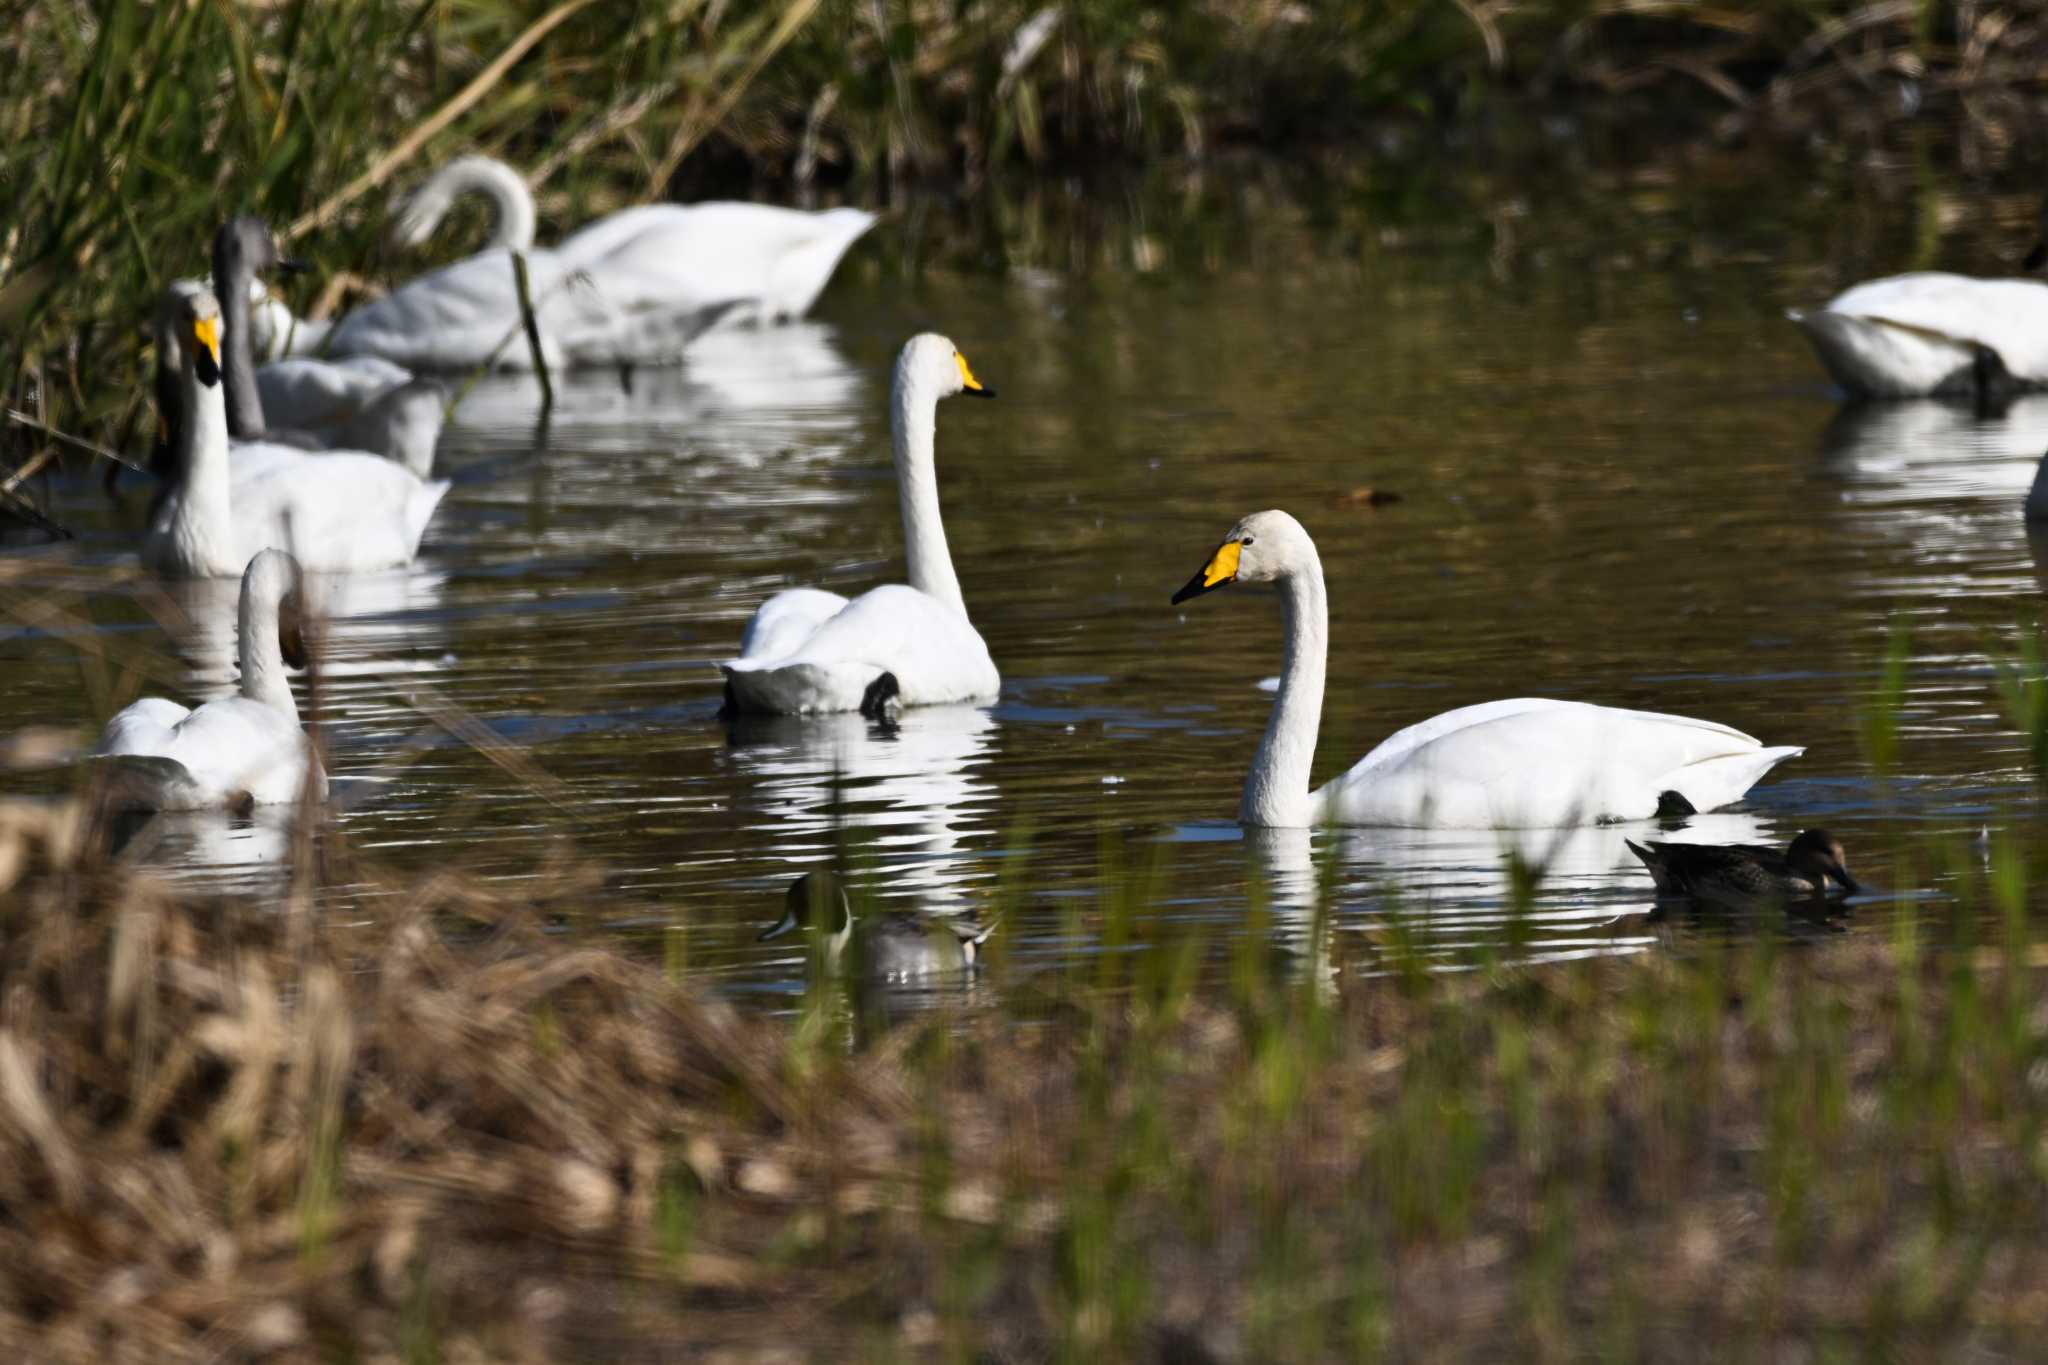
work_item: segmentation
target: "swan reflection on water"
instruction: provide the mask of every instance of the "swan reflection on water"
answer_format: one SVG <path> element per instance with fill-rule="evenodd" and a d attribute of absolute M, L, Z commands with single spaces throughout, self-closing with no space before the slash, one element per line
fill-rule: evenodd
<path fill-rule="evenodd" d="M 248 895 L 268 899 L 281 895 L 289 887 L 296 807 L 292 805 L 256 805 L 245 811 L 122 812 L 108 817 L 108 853 L 122 862 L 153 869 L 184 889 Z"/>
<path fill-rule="evenodd" d="M 740 786 L 733 804 L 790 869 L 790 875 L 834 859 L 844 832 L 856 876 L 886 906 L 900 900 L 932 915 L 961 912 L 971 890 L 989 876 L 965 845 L 987 831 L 998 796 L 988 771 L 997 724 L 990 712 L 979 707 L 911 707 L 893 721 L 872 721 L 856 713 L 796 717 L 747 715 L 730 718 L 727 761 Z"/>
<path fill-rule="evenodd" d="M 1318 898 L 1326 895 L 1338 933 L 1337 954 L 1342 957 L 1342 933 L 1372 930 L 1387 915 L 1400 914 L 1412 941 L 1433 954 L 1498 942 L 1500 927 L 1519 911 L 1514 860 L 1539 871 L 1524 954 L 1533 961 L 1625 950 L 1648 942 L 1647 926 L 1633 917 L 1655 909 L 1655 888 L 1627 844 L 1629 838 L 1704 844 L 1771 843 L 1774 836 L 1761 817 L 1739 810 L 1690 815 L 1681 827 L 1647 823 L 1503 830 L 1363 827 L 1308 831 L 1246 829 L 1247 866 L 1274 915 L 1276 946 L 1302 955 L 1321 972 L 1333 972 L 1330 941 L 1315 942 Z"/>
<path fill-rule="evenodd" d="M 831 327 L 806 321 L 773 328 L 722 328 L 696 339 L 683 366 L 584 372 L 553 376 L 554 403 L 547 422 L 549 433 L 573 432 L 578 444 L 595 450 L 613 442 L 623 451 L 644 451 L 651 423 L 672 429 L 676 435 L 718 446 L 728 457 L 745 463 L 785 454 L 791 443 L 803 448 L 852 434 L 865 414 L 863 378 L 840 351 Z M 542 400 L 539 381 L 531 375 L 495 374 L 482 378 L 461 397 L 452 420 L 463 428 L 487 432 L 533 433 L 540 419 Z"/>

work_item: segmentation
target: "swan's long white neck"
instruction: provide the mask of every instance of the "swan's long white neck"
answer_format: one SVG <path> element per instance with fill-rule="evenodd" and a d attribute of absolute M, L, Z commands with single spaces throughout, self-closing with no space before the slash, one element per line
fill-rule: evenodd
<path fill-rule="evenodd" d="M 191 558 L 209 560 L 198 572 L 213 574 L 236 571 L 240 567 L 209 562 L 232 540 L 229 480 L 229 434 L 222 383 L 201 384 L 188 360 L 180 377 L 183 386 L 182 419 L 176 426 L 176 461 L 181 487 L 170 532 Z"/>
<path fill-rule="evenodd" d="M 244 577 L 238 608 L 238 663 L 242 696 L 277 709 L 297 722 L 298 714 L 279 640 L 279 602 L 291 586 L 281 558 L 265 551 Z"/>
<path fill-rule="evenodd" d="M 481 194 L 493 203 L 495 222 L 484 249 L 504 247 L 525 251 L 534 244 L 537 226 L 537 211 L 529 187 L 511 167 L 488 157 L 463 157 L 442 168 L 419 192 L 423 234 L 431 232 L 457 196 L 470 191 Z"/>
<path fill-rule="evenodd" d="M 1269 722 L 1246 780 L 1238 816 L 1241 825 L 1268 827 L 1298 827 L 1314 823 L 1309 783 L 1325 689 L 1328 624 L 1327 595 L 1319 558 L 1312 545 L 1305 545 L 1306 560 L 1278 582 L 1284 620 L 1285 655 L 1278 693 Z"/>
<path fill-rule="evenodd" d="M 964 600 L 953 566 L 942 523 L 935 468 L 936 409 L 939 395 L 921 386 L 907 363 L 898 363 L 892 389 L 892 422 L 893 456 L 905 537 L 909 585 L 965 614 Z"/>

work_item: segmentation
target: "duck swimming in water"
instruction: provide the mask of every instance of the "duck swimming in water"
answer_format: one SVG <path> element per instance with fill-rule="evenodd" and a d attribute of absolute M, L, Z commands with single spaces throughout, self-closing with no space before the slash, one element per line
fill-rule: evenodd
<path fill-rule="evenodd" d="M 1746 845 L 1721 846 L 1628 841 L 1628 847 L 1644 862 L 1660 895 L 1681 896 L 1739 909 L 1822 901 L 1830 895 L 1830 884 L 1851 895 L 1862 889 L 1848 871 L 1841 843 L 1825 830 L 1809 829 L 1799 834 L 1784 852 L 1764 846 Z"/>
<path fill-rule="evenodd" d="M 855 970 L 867 981 L 888 983 L 968 974 L 976 968 L 981 949 L 994 931 L 995 924 L 982 925 L 964 916 L 931 915 L 896 911 L 865 919 L 854 916 L 847 893 L 836 872 L 818 870 L 801 875 L 788 887 L 783 917 L 758 936 L 757 942 L 771 940 L 815 923 L 824 937 L 825 964 L 832 971 Z"/>

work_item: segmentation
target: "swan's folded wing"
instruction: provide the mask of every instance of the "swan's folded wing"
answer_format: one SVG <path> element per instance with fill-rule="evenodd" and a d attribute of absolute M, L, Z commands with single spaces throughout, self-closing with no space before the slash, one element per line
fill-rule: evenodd
<path fill-rule="evenodd" d="M 425 481 L 400 465 L 365 452 L 336 451 L 318 454 L 264 450 L 260 456 L 245 456 L 238 447 L 231 470 L 231 502 L 236 533 L 242 543 L 244 562 L 265 547 L 288 548 L 308 571 L 350 572 L 397 566 L 411 562 L 435 508 L 450 486 L 444 481 Z"/>
<path fill-rule="evenodd" d="M 1518 699 L 1459 709 L 1398 734 L 1316 795 L 1324 817 L 1361 823 L 1471 827 L 1540 827 L 1604 820 L 1639 820 L 1655 815 L 1662 793 L 1675 790 L 1699 810 L 1711 810 L 1737 799 L 1774 764 L 1801 751 L 1795 748 L 1766 749 L 1752 737 L 1721 724 L 1677 716 L 1538 699 Z"/>
<path fill-rule="evenodd" d="M 1984 346 L 1994 351 L 2013 376 L 2032 382 L 2048 381 L 2048 283 L 2021 279 L 1982 279 L 1940 272 L 1917 272 L 1858 284 L 1832 300 L 1825 311 L 1931 338 L 1947 339 L 1964 347 Z M 1817 320 L 1811 315 L 1801 321 L 1811 327 Z"/>
<path fill-rule="evenodd" d="M 723 665 L 743 703 L 776 710 L 853 710 L 861 705 L 867 689 L 885 672 L 896 677 L 898 701 L 907 706 L 987 699 L 995 695 L 1001 681 L 982 639 L 967 620 L 952 608 L 906 585 L 889 585 L 870 590 L 828 619 L 795 652 L 778 658 L 744 657 Z"/>
<path fill-rule="evenodd" d="M 796 653 L 828 621 L 848 606 L 849 600 L 839 594 L 812 588 L 797 588 L 776 593 L 758 607 L 742 633 L 739 659 L 779 659 Z"/>
<path fill-rule="evenodd" d="M 148 754 L 160 754 L 167 750 L 178 726 L 192 714 L 190 708 L 163 698 L 144 698 L 133 703 L 115 715 L 109 722 L 94 753 L 101 756 Z"/>

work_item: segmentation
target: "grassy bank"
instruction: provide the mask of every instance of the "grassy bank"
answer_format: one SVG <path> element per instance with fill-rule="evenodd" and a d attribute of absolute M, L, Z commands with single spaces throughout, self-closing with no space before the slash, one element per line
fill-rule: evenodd
<path fill-rule="evenodd" d="M 1106 941 L 1147 947 L 1040 974 L 994 966 L 988 1007 L 877 1027 L 830 986 L 785 1020 L 740 1017 L 695 986 L 684 962 L 638 959 L 575 927 L 598 882 L 568 870 L 520 900 L 452 876 L 393 885 L 330 838 L 300 848 L 296 895 L 279 908 L 193 899 L 94 854 L 95 833 L 68 809 L 7 807 L 0 827 L 0 1346 L 32 1360 L 1066 1359 L 1255 1360 L 1839 1357 L 2026 1353 L 2048 1328 L 2048 1015 L 2022 860 L 2003 847 L 1950 913 L 1851 935 L 1754 932 L 1629 959 L 1426 975 L 1391 916 L 1345 933 L 1348 969 L 1335 977 L 1253 934 L 1224 951 L 1159 916 L 1171 875 L 1109 876 L 1092 916 Z M 1214 989 L 1194 985 L 1216 951 L 1235 952 Z M 313 915 L 312 886 L 357 888 Z"/>

